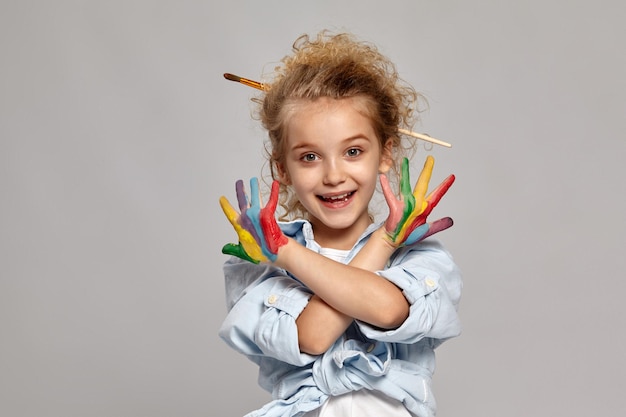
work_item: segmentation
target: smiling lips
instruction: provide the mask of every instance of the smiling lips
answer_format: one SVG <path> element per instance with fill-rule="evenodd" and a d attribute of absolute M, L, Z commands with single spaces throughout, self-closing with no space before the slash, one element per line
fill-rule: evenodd
<path fill-rule="evenodd" d="M 353 195 L 354 195 L 355 191 L 350 191 L 352 192 L 349 192 L 337 195 L 329 196 L 318 196 L 318 199 L 325 203 L 333 205 L 336 204 L 348 202 Z"/>

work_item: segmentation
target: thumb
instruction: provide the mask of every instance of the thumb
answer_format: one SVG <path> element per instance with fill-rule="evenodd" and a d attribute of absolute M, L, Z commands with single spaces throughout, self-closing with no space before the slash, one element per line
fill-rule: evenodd
<path fill-rule="evenodd" d="M 259 261 L 254 259 L 249 256 L 243 248 L 241 244 L 228 243 L 222 247 L 222 253 L 227 255 L 231 255 L 258 265 Z"/>

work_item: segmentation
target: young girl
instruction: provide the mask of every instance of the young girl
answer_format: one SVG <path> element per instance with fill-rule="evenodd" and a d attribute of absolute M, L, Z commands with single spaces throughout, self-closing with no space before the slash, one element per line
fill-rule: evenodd
<path fill-rule="evenodd" d="M 224 264 L 228 313 L 219 334 L 229 345 L 259 365 L 259 384 L 272 394 L 273 401 L 247 417 L 434 416 L 436 408 L 430 385 L 435 363 L 434 350 L 443 341 L 461 333 L 457 310 L 462 285 L 460 274 L 449 253 L 437 240 L 425 238 L 452 225 L 449 217 L 428 223 L 427 216 L 454 181 L 452 175 L 426 197 L 433 161 L 429 156 L 412 193 L 407 158 L 403 158 L 399 129 L 409 127 L 418 95 L 400 80 L 393 64 L 372 45 L 355 40 L 351 35 L 322 32 L 313 39 L 302 35 L 294 44 L 294 53 L 284 58 L 271 84 L 264 84 L 259 115 L 270 136 L 270 160 L 274 182 L 267 205 L 262 207 L 257 179 L 251 179 L 249 200 L 241 180 L 236 185 L 239 214 L 223 196 L 219 202 L 239 237 L 239 244 L 227 244 L 222 252 L 233 255 Z M 379 179 L 389 210 L 387 220 L 375 225 L 368 209 Z M 400 197 L 396 198 L 385 174 L 395 169 L 400 158 Z M 294 220 L 277 223 L 274 212 L 279 204 Z"/>

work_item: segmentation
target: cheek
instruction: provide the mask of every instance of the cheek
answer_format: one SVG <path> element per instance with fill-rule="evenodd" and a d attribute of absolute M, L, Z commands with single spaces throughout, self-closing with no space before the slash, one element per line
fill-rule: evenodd
<path fill-rule="evenodd" d="M 379 165 L 377 164 L 371 164 L 368 168 L 366 172 L 368 173 L 367 175 L 363 177 L 363 182 L 369 184 L 369 186 L 375 188 L 379 180 L 379 171 L 378 169 Z"/>
<path fill-rule="evenodd" d="M 368 183 L 368 189 L 370 194 L 369 197 L 371 199 L 376 191 L 376 188 L 378 184 L 379 180 L 378 175 L 371 177 Z"/>
<path fill-rule="evenodd" d="M 294 191 L 298 194 L 302 192 L 310 190 L 319 180 L 317 177 L 318 173 L 313 169 L 304 169 L 296 163 L 291 163 L 287 162 L 284 167 L 285 176 L 289 181 L 288 185 L 290 185 Z"/>
<path fill-rule="evenodd" d="M 295 193 L 300 197 L 304 197 L 306 193 L 310 192 L 314 187 L 315 181 L 312 181 L 312 176 L 308 175 L 303 176 L 299 176 L 295 181 L 292 181 L 291 185 Z"/>

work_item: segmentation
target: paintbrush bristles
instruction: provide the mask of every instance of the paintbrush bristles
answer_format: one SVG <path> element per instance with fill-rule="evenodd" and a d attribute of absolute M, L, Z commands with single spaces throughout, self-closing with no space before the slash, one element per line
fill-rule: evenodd
<path fill-rule="evenodd" d="M 224 77 L 229 80 L 238 82 L 240 78 L 240 77 L 237 76 L 233 74 L 228 73 L 224 73 Z"/>
<path fill-rule="evenodd" d="M 263 91 L 265 88 L 263 84 L 259 82 L 244 78 L 233 74 L 227 73 L 225 73 L 224 76 L 226 79 L 237 82 Z"/>

